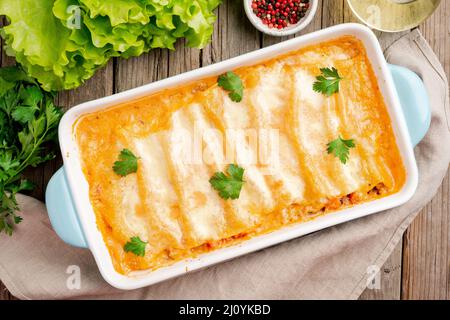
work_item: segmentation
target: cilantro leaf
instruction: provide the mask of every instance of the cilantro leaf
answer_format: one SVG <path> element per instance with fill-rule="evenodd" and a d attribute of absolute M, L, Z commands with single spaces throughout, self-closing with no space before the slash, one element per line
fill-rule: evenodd
<path fill-rule="evenodd" d="M 218 81 L 218 85 L 224 89 L 224 90 L 229 91 L 229 96 L 232 101 L 237 102 L 241 102 L 243 98 L 243 84 L 241 80 L 238 75 L 231 71 L 219 76 Z"/>
<path fill-rule="evenodd" d="M 321 75 L 316 77 L 316 81 L 313 85 L 313 90 L 317 92 L 322 93 L 328 96 L 332 95 L 339 92 L 339 84 L 342 79 L 339 74 L 337 69 L 333 67 L 334 68 L 324 68 L 320 69 Z"/>
<path fill-rule="evenodd" d="M 145 257 L 145 251 L 146 245 L 149 243 L 143 241 L 137 236 L 134 237 L 131 237 L 130 241 L 127 242 L 124 246 L 124 251 L 127 252 L 131 252 L 137 256 Z"/>
<path fill-rule="evenodd" d="M 133 173 L 137 172 L 138 167 L 138 163 L 137 162 L 138 158 L 129 150 L 127 149 L 123 149 L 120 154 L 119 157 L 119 161 L 115 161 L 113 168 L 114 172 L 121 176 L 125 176 L 131 173 Z"/>
<path fill-rule="evenodd" d="M 234 164 L 230 164 L 227 169 L 228 176 L 222 172 L 217 172 L 211 177 L 209 181 L 213 188 L 218 191 L 220 197 L 226 200 L 229 199 L 238 199 L 244 182 L 246 182 L 243 179 L 244 169 Z"/>
<path fill-rule="evenodd" d="M 353 139 L 347 140 L 345 140 L 339 136 L 338 139 L 332 141 L 327 144 L 327 150 L 328 154 L 332 154 L 336 157 L 340 159 L 340 160 L 344 165 L 348 161 L 350 148 L 355 148 L 355 144 Z"/>

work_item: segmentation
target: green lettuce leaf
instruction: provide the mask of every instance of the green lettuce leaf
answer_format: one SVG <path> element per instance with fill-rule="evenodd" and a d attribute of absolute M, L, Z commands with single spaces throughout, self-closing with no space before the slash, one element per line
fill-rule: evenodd
<path fill-rule="evenodd" d="M 145 6 L 141 1 L 125 0 L 79 0 L 80 4 L 89 9 L 89 15 L 91 19 L 93 19 L 99 16 L 104 16 L 108 17 L 112 26 L 115 26 L 126 23 L 140 23 L 144 25 L 149 23 L 149 16 L 146 15 Z"/>
<path fill-rule="evenodd" d="M 77 0 L 20 0 L 12 1 L 0 0 L 0 15 L 5 15 L 10 24 L 0 29 L 0 33 L 5 42 L 6 54 L 14 56 L 28 74 L 38 80 L 44 90 L 56 91 L 76 88 L 91 77 L 113 57 L 127 58 L 140 55 L 155 48 L 167 48 L 173 50 L 177 39 L 185 37 L 188 46 L 201 48 L 208 44 L 213 30 L 213 25 L 216 19 L 213 10 L 220 4 L 220 0 Z"/>
<path fill-rule="evenodd" d="M 17 0 L 13 1 L 0 1 L 0 14 L 7 17 L 10 24 L 2 28 L 2 35 L 6 40 L 9 52 L 20 52 L 32 64 L 50 68 L 56 63 L 60 64 L 65 62 L 61 55 L 66 47 L 70 30 L 61 25 L 60 21 L 53 16 L 52 11 L 54 0 L 42 0 L 38 1 L 32 0 Z"/>

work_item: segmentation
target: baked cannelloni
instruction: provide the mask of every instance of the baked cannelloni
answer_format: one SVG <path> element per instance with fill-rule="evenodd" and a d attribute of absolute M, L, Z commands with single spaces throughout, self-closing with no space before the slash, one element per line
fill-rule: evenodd
<path fill-rule="evenodd" d="M 390 118 L 362 43 L 351 35 L 288 53 L 275 59 L 238 69 L 221 76 L 197 81 L 181 87 L 165 90 L 140 99 L 82 116 L 74 127 L 84 174 L 89 186 L 90 200 L 96 216 L 98 226 L 111 255 L 115 269 L 124 275 L 136 270 L 155 269 L 263 234 L 274 231 L 291 224 L 304 222 L 328 213 L 398 192 L 405 183 L 405 170 L 391 126 Z"/>

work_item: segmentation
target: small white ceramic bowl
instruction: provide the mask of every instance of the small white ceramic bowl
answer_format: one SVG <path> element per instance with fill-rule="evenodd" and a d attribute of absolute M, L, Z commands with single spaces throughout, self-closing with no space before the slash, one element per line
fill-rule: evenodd
<path fill-rule="evenodd" d="M 243 0 L 245 11 L 248 18 L 253 25 L 260 31 L 271 36 L 285 36 L 293 34 L 298 32 L 305 28 L 312 20 L 316 13 L 318 6 L 318 0 L 310 0 L 310 6 L 305 15 L 297 24 L 288 26 L 288 27 L 282 29 L 270 28 L 267 25 L 263 24 L 262 20 L 255 15 L 252 8 L 251 9 L 252 0 Z"/>

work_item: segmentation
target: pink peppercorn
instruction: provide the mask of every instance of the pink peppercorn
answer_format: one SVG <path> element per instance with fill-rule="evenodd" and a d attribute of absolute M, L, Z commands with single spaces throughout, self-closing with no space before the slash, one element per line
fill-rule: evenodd
<path fill-rule="evenodd" d="M 282 29 L 297 23 L 306 15 L 306 11 L 308 10 L 310 5 L 309 0 L 252 0 L 251 8 L 257 17 L 270 28 Z"/>

